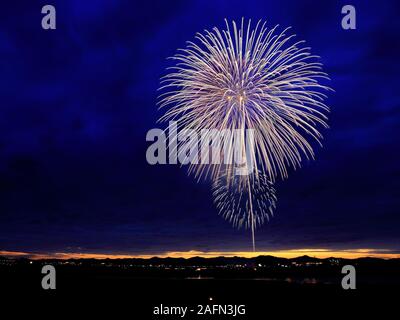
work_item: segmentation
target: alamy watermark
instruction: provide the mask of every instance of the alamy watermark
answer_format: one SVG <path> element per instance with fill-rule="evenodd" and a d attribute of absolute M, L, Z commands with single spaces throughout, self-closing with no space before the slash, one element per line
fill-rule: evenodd
<path fill-rule="evenodd" d="M 341 273 L 346 275 L 342 278 L 341 286 L 342 284 L 342 288 L 346 290 L 351 289 L 356 289 L 356 270 L 354 266 L 352 265 L 344 265 L 342 268 L 342 269 Z"/>
<path fill-rule="evenodd" d="M 341 13 L 345 16 L 343 16 L 341 21 L 341 25 L 344 30 L 352 30 L 356 29 L 356 10 L 354 6 L 352 5 L 344 5 L 342 8 Z"/>
<path fill-rule="evenodd" d="M 50 265 L 44 265 L 42 268 L 41 273 L 45 275 L 42 279 L 41 285 L 44 290 L 47 290 L 52 289 L 52 290 L 56 289 L 56 271 L 54 266 Z"/>
<path fill-rule="evenodd" d="M 152 165 L 159 164 L 203 165 L 234 165 L 236 175 L 247 175 L 253 172 L 254 168 L 255 155 L 254 148 L 254 129 L 225 129 L 221 130 L 215 129 L 202 129 L 198 131 L 188 128 L 184 128 L 178 131 L 178 123 L 170 120 L 168 128 L 164 130 L 157 128 L 149 130 L 146 136 L 146 141 L 153 142 L 147 149 L 146 154 L 147 162 Z"/>
<path fill-rule="evenodd" d="M 56 28 L 56 8 L 52 5 L 44 5 L 41 10 L 41 14 L 45 14 L 42 18 L 41 25 L 44 30 L 55 30 Z"/>

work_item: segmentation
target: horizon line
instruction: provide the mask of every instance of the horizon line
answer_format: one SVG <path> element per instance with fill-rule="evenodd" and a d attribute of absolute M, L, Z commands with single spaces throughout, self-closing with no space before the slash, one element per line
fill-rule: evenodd
<path fill-rule="evenodd" d="M 182 258 L 186 259 L 196 257 L 206 258 L 227 257 L 233 257 L 252 258 L 260 256 L 273 256 L 279 258 L 297 258 L 305 255 L 321 259 L 328 258 L 334 258 L 353 259 L 370 257 L 371 258 L 379 258 L 383 259 L 400 258 L 400 253 L 389 249 L 374 249 L 370 248 L 352 249 L 336 249 L 334 250 L 322 248 L 306 248 L 302 249 L 294 249 L 267 251 L 200 251 L 196 250 L 182 251 L 170 251 L 147 254 L 108 253 L 82 252 L 29 252 L 0 250 L 0 256 L 19 258 L 27 258 L 32 260 L 51 259 L 67 260 L 70 259 L 127 259 L 174 258 Z"/>

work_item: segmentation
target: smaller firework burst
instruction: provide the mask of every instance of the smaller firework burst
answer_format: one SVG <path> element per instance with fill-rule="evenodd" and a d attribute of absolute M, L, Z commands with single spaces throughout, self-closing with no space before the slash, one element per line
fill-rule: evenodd
<path fill-rule="evenodd" d="M 273 215 L 276 205 L 277 198 L 275 189 L 272 183 L 265 174 L 258 172 L 258 175 L 254 174 L 249 175 L 247 179 L 243 179 L 241 176 L 224 174 L 213 183 L 213 195 L 215 203 L 220 215 L 233 224 L 234 227 L 249 229 L 255 228 L 263 224 L 270 219 Z"/>

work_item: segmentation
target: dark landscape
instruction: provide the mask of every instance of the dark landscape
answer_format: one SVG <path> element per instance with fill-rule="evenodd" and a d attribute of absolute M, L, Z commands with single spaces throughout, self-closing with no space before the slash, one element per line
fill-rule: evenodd
<path fill-rule="evenodd" d="M 395 299 L 400 286 L 400 259 L 387 259 L 369 258 L 347 259 L 333 258 L 321 259 L 305 256 L 292 259 L 279 258 L 270 256 L 260 256 L 255 258 L 226 257 L 210 258 L 192 258 L 108 259 L 32 260 L 24 258 L 15 259 L 0 257 L 0 277 L 2 286 L 7 292 L 54 299 L 54 305 L 64 305 L 66 301 L 87 304 L 98 311 L 99 304 L 88 301 L 104 302 L 103 307 L 107 308 L 111 299 L 118 302 L 119 311 L 129 309 L 133 302 L 136 306 L 134 313 L 144 315 L 139 319 L 152 319 L 152 309 L 158 305 L 184 305 L 195 306 L 199 304 L 244 304 L 247 308 L 247 315 L 257 315 L 274 310 L 280 310 L 283 300 L 292 307 L 284 309 L 286 313 L 298 312 L 309 304 L 322 306 L 337 314 L 344 308 L 349 312 L 357 312 L 365 307 L 368 301 L 375 303 L 377 298 L 388 297 L 384 303 L 394 306 L 391 299 Z M 57 290 L 42 290 L 41 285 L 41 267 L 47 264 L 55 265 L 57 277 Z M 342 266 L 352 264 L 357 269 L 357 290 L 345 290 L 341 288 Z"/>

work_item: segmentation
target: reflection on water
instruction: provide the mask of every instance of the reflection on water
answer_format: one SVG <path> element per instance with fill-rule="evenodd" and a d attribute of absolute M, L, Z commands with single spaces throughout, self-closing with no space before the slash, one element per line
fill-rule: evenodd
<path fill-rule="evenodd" d="M 195 280 L 206 280 L 215 279 L 212 277 L 206 277 L 199 275 L 195 277 L 187 277 L 184 279 Z"/>
<path fill-rule="evenodd" d="M 332 281 L 327 281 L 315 278 L 296 278 L 292 277 L 282 278 L 260 277 L 256 278 L 236 278 L 232 279 L 230 278 L 225 280 L 247 280 L 245 281 L 252 280 L 256 281 L 277 282 L 284 282 L 292 284 L 304 284 L 308 285 L 327 284 L 332 284 Z M 186 277 L 185 280 L 219 280 L 212 277 L 207 277 L 199 275 L 195 277 Z"/>
<path fill-rule="evenodd" d="M 265 278 L 254 278 L 249 280 L 253 280 L 263 281 L 278 282 L 285 282 L 289 283 L 306 284 L 317 284 L 326 283 L 314 278 L 291 278 L 289 277 L 284 279 L 280 278 L 267 278 L 263 277 Z"/>

